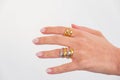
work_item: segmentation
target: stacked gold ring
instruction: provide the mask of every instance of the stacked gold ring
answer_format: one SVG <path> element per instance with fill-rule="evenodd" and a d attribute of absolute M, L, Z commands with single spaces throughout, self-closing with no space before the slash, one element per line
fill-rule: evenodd
<path fill-rule="evenodd" d="M 64 31 L 64 36 L 66 36 L 71 37 L 73 32 L 72 31 L 70 28 L 66 28 L 65 33 Z"/>
<path fill-rule="evenodd" d="M 67 49 L 69 48 L 62 48 L 60 51 L 60 57 L 65 58 L 71 58 L 72 57 L 74 52 L 72 48 Z"/>

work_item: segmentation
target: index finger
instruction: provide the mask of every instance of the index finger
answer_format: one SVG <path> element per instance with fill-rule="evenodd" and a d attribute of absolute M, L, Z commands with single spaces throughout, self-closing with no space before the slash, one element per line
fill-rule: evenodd
<path fill-rule="evenodd" d="M 64 35 L 64 34 L 67 28 L 68 29 L 69 29 L 73 32 L 71 36 L 74 37 L 79 35 L 83 35 L 81 31 L 80 33 L 80 31 L 73 28 L 66 27 L 60 26 L 47 26 L 49 27 L 45 27 L 41 29 L 41 32 L 44 34 L 55 34 Z"/>

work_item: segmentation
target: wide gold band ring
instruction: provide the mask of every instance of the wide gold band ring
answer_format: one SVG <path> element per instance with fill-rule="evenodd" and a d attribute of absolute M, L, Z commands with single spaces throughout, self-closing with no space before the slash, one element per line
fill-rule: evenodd
<path fill-rule="evenodd" d="M 66 36 L 71 37 L 73 32 L 70 28 L 66 28 L 65 33 L 64 31 L 64 36 Z"/>

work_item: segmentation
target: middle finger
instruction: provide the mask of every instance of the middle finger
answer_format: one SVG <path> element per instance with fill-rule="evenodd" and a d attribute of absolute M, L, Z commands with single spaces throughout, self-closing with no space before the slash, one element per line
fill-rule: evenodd
<path fill-rule="evenodd" d="M 54 49 L 56 50 L 43 51 L 37 53 L 36 55 L 40 58 L 59 58 L 60 56 L 60 49 Z"/>
<path fill-rule="evenodd" d="M 71 42 L 73 42 L 73 38 L 59 35 L 54 35 L 56 36 L 46 36 L 37 38 L 33 40 L 33 43 L 37 45 L 49 44 L 53 44 L 58 45 L 67 46 L 72 47 L 70 46 L 74 43 Z"/>

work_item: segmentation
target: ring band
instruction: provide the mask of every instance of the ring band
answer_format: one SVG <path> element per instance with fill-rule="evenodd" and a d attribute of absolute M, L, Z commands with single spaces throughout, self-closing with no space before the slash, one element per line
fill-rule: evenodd
<path fill-rule="evenodd" d="M 69 52 L 68 50 L 67 55 L 67 56 L 65 57 L 70 58 L 71 54 L 70 50 Z"/>
<path fill-rule="evenodd" d="M 63 52 L 63 47 L 60 51 L 60 57 L 64 58 L 62 57 L 64 57 Z"/>
<path fill-rule="evenodd" d="M 74 56 L 73 55 L 74 51 L 71 47 L 70 49 L 70 54 L 71 52 L 70 57 Z"/>
<path fill-rule="evenodd" d="M 72 31 L 70 28 L 67 28 L 64 33 L 65 36 L 71 37 L 73 32 Z"/>
<path fill-rule="evenodd" d="M 65 58 L 71 58 L 72 57 L 74 52 L 72 48 L 69 48 L 69 51 L 68 48 L 62 48 L 60 51 L 60 57 Z"/>
<path fill-rule="evenodd" d="M 60 51 L 60 57 L 64 58 L 65 57 L 67 56 L 67 48 L 62 48 Z"/>
<path fill-rule="evenodd" d="M 67 48 L 63 48 L 63 57 L 66 57 L 67 55 Z"/>

